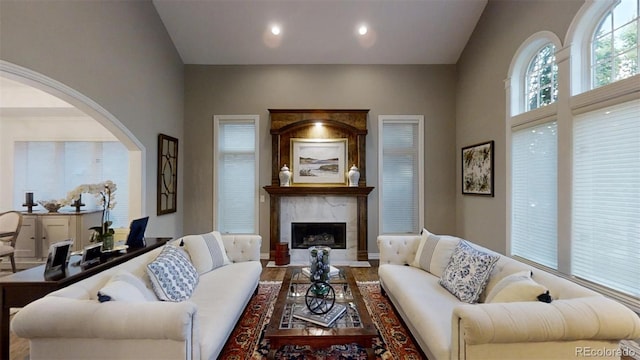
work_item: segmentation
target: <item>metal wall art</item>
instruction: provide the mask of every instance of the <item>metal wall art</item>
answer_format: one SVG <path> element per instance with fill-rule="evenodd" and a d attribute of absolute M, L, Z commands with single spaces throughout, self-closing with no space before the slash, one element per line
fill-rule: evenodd
<path fill-rule="evenodd" d="M 157 215 L 172 213 L 177 211 L 177 185 L 178 163 L 178 139 L 164 134 L 159 134 L 158 139 L 158 167 L 157 190 Z"/>

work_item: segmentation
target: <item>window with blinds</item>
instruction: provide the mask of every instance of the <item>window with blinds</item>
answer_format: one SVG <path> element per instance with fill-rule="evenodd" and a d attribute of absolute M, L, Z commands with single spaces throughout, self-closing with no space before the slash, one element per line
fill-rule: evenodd
<path fill-rule="evenodd" d="M 512 171 L 511 210 L 511 253 L 552 268 L 557 269 L 557 126 L 555 121 L 512 131 L 511 167 Z"/>
<path fill-rule="evenodd" d="M 381 115 L 379 119 L 379 142 L 380 230 L 380 234 L 403 234 L 410 233 L 417 234 L 423 226 L 423 177 L 422 173 L 423 155 L 423 116 L 387 116 Z"/>
<path fill-rule="evenodd" d="M 640 296 L 640 288 L 637 283 L 640 277 L 640 177 L 640 99 L 575 116 L 573 131 L 573 211 L 572 234 L 572 275 L 598 283 L 635 296 Z"/>
<path fill-rule="evenodd" d="M 34 192 L 34 201 L 65 199 L 68 192 L 83 184 L 94 184 L 110 180 L 116 184 L 117 188 L 115 195 L 117 204 L 110 213 L 110 218 L 113 222 L 113 227 L 129 227 L 129 211 L 128 207 L 129 189 L 129 162 L 128 151 L 121 142 L 47 141 L 16 141 L 14 147 L 14 184 L 13 205 L 15 209 L 23 209 L 24 193 L 28 191 Z M 87 210 L 101 209 L 98 200 L 94 195 L 84 194 L 82 200 Z"/>
<path fill-rule="evenodd" d="M 258 115 L 253 116 L 214 116 L 216 133 L 215 144 L 216 142 L 214 171 L 216 178 L 216 187 L 214 192 L 216 208 L 215 215 L 215 223 L 219 232 L 226 233 L 257 233 L 257 225 L 258 211 L 257 194 L 258 184 L 257 180 L 258 166 L 257 161 L 258 157 L 257 138 L 257 127 Z"/>

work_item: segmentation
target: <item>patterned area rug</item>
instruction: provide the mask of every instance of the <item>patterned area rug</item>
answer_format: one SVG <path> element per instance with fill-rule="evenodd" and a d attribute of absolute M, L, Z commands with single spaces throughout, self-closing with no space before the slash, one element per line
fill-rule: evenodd
<path fill-rule="evenodd" d="M 281 284 L 281 282 L 260 282 L 257 294 L 250 301 L 225 346 L 219 358 L 227 360 L 259 360 L 266 359 L 269 347 L 268 341 L 263 339 L 264 328 L 270 319 Z M 421 352 L 396 314 L 387 298 L 381 294 L 379 283 L 375 282 L 358 282 L 358 286 L 379 333 L 378 338 L 374 340 L 374 350 L 377 359 L 412 360 L 426 359 Z M 333 345 L 325 349 L 314 349 L 304 346 L 287 345 L 277 351 L 275 358 L 291 360 L 331 360 L 335 359 L 350 360 L 367 359 L 365 349 L 356 344 Z"/>

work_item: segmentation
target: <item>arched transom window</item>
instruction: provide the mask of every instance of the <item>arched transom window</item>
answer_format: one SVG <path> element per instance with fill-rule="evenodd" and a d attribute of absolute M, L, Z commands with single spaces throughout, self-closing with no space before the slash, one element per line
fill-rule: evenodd
<path fill-rule="evenodd" d="M 554 102 L 557 98 L 557 93 L 558 89 L 557 82 L 557 66 L 555 58 L 555 46 L 550 43 L 541 48 L 532 59 L 527 69 L 525 76 L 525 84 L 526 112 Z"/>
<path fill-rule="evenodd" d="M 604 17 L 596 28 L 591 44 L 591 79 L 592 89 L 638 74 L 638 57 L 639 53 L 638 40 L 639 25 L 640 21 L 638 16 L 640 0 L 620 0 Z"/>

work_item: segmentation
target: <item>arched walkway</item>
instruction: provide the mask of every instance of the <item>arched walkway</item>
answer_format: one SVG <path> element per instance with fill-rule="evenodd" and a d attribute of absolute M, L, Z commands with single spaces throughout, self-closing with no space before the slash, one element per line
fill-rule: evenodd
<path fill-rule="evenodd" d="M 94 119 L 112 133 L 129 151 L 129 219 L 136 218 L 142 216 L 142 206 L 145 202 L 145 194 L 142 190 L 146 173 L 143 161 L 145 157 L 146 149 L 138 139 L 116 118 L 112 114 L 90 98 L 59 82 L 44 75 L 23 67 L 4 61 L 0 59 L 0 76 L 13 80 L 46 92 L 72 105 Z"/>

